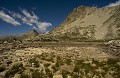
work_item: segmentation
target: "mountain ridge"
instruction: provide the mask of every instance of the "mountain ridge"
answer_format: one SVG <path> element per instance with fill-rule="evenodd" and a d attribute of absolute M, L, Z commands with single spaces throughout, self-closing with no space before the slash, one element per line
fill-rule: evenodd
<path fill-rule="evenodd" d="M 62 24 L 61 24 L 57 27 L 51 31 L 50 32 L 49 34 L 55 36 L 69 36 L 67 37 L 72 38 L 74 35 L 74 40 L 76 37 L 76 39 L 78 38 L 80 40 L 84 39 L 85 40 L 101 40 L 102 38 L 102 40 L 106 39 L 104 40 L 111 39 L 115 39 L 119 38 L 119 28 L 117 28 L 120 24 L 119 19 L 120 21 L 120 13 L 119 8 L 120 10 L 120 5 L 112 7 L 105 7 L 101 8 L 81 6 L 79 7 L 74 9 L 68 16 Z"/>
<path fill-rule="evenodd" d="M 35 30 L 31 30 L 31 31 L 24 33 L 14 35 L 2 36 L 0 37 L 0 41 L 4 41 L 2 42 L 6 41 L 10 42 L 17 41 L 22 41 L 28 38 L 34 37 L 39 35 L 41 33 L 39 33 Z"/>
<path fill-rule="evenodd" d="M 10 38 L 10 42 L 12 40 L 23 40 L 40 41 L 72 41 L 87 41 L 102 40 L 106 40 L 119 39 L 120 37 L 120 13 L 119 8 L 120 10 L 120 5 L 117 6 L 109 7 L 96 8 L 98 7 L 81 6 L 78 6 L 80 7 L 74 9 L 67 17 L 64 21 L 64 22 L 59 25 L 59 26 L 55 28 L 51 31 L 45 34 L 40 35 L 36 30 L 34 30 L 24 33 L 15 35 L 11 35 L 4 38 L 2 40 L 6 40 L 5 38 Z M 1 36 L 0 39 L 2 38 Z"/>

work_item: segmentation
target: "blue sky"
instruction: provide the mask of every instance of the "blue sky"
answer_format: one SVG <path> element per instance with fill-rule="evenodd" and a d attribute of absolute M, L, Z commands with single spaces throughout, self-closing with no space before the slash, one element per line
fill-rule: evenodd
<path fill-rule="evenodd" d="M 81 5 L 90 6 L 102 7 L 107 6 L 115 6 L 119 4 L 120 4 L 120 0 L 0 0 L 0 35 L 17 34 L 27 32 L 31 30 L 35 29 L 40 32 L 45 32 L 49 31 L 58 26 L 62 23 L 69 13 L 75 8 Z"/>

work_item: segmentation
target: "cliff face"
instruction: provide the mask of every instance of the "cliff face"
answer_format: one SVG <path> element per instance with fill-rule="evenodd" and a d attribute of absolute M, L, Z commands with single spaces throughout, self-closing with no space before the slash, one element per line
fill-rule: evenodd
<path fill-rule="evenodd" d="M 70 38 L 74 38 L 82 40 L 82 39 L 89 40 L 110 39 L 115 39 L 120 37 L 120 4 L 119 6 L 111 7 L 105 7 L 101 8 L 91 7 L 81 6 L 77 8 L 74 9 L 68 16 L 62 24 L 50 32 L 51 35 L 56 36 L 66 36 Z"/>

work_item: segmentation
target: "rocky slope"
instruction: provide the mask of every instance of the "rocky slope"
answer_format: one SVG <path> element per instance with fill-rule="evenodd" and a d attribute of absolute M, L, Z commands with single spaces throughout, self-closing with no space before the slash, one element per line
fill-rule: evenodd
<path fill-rule="evenodd" d="M 120 34 L 120 4 L 119 6 L 111 7 L 107 7 L 99 8 L 93 7 L 81 6 L 77 8 L 74 9 L 68 16 L 62 24 L 53 30 L 49 33 L 50 35 L 58 37 L 58 36 L 61 37 L 65 37 L 73 39 L 86 40 L 97 40 L 110 39 L 114 39 L 119 38 Z"/>

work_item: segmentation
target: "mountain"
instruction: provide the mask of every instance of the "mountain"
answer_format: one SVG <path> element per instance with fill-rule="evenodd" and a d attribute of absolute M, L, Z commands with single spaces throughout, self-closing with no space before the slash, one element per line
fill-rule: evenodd
<path fill-rule="evenodd" d="M 39 33 L 35 30 L 33 30 L 29 32 L 21 34 L 9 36 L 1 38 L 0 39 L 5 40 L 11 40 L 9 41 L 16 40 L 21 40 L 38 41 L 85 41 L 104 40 L 119 39 L 120 37 L 120 5 L 116 6 L 110 7 L 104 7 L 100 8 L 84 6 L 79 6 L 79 7 L 74 9 L 67 17 L 62 24 L 61 24 L 57 27 L 53 29 L 53 30 L 46 34 L 39 35 Z"/>
<path fill-rule="evenodd" d="M 35 30 L 31 30 L 31 31 L 24 33 L 16 35 L 14 36 L 21 38 L 23 38 L 34 37 L 40 34 Z"/>
<path fill-rule="evenodd" d="M 25 33 L 14 35 L 9 35 L 0 37 L 0 41 L 6 41 L 10 42 L 15 41 L 21 41 L 26 39 L 29 38 L 38 36 L 39 34 L 36 30 L 32 30 L 30 31 Z"/>
<path fill-rule="evenodd" d="M 35 30 L 31 30 L 31 31 L 21 34 L 21 35 L 32 36 L 36 36 L 40 34 Z"/>
<path fill-rule="evenodd" d="M 120 5 L 112 7 L 110 7 L 97 8 L 95 7 L 81 6 L 79 7 L 74 9 L 68 16 L 62 24 L 61 24 L 57 27 L 51 31 L 50 30 L 49 35 L 56 37 L 65 38 L 75 39 L 82 40 L 101 40 L 116 39 L 120 38 Z"/>

